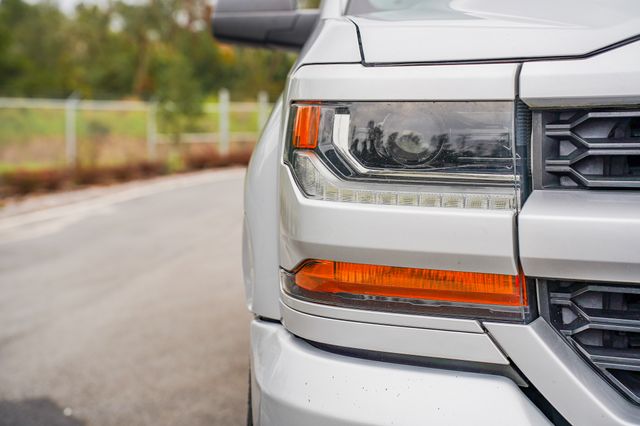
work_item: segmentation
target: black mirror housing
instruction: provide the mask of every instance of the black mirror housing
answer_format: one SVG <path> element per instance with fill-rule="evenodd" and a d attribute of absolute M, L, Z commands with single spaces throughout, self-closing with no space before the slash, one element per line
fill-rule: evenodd
<path fill-rule="evenodd" d="M 212 21 L 213 35 L 220 41 L 258 47 L 283 48 L 293 50 L 300 50 L 305 43 L 318 22 L 319 14 L 318 10 L 298 10 L 295 0 L 219 0 Z"/>

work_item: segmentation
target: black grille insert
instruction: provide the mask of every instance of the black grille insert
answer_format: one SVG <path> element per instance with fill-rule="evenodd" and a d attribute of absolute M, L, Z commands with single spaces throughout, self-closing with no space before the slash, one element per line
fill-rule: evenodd
<path fill-rule="evenodd" d="M 626 396 L 640 405 L 640 287 L 631 286 L 627 284 L 578 282 L 554 280 L 539 280 L 539 286 L 542 315 L 590 362 L 616 387 Z"/>
<path fill-rule="evenodd" d="M 535 112 L 534 120 L 541 143 L 538 150 L 539 177 L 536 188 L 562 188 L 573 189 L 588 188 L 623 189 L 627 188 L 640 189 L 640 109 L 636 110 L 571 110 Z"/>

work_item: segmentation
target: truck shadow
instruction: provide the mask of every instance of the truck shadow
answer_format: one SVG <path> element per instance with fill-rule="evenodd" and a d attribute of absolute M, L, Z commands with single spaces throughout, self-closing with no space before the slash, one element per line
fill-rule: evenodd
<path fill-rule="evenodd" d="M 64 415 L 64 409 L 50 399 L 46 398 L 37 398 L 18 401 L 0 401 L 0 426 L 80 426 L 85 425 L 85 422 L 71 416 Z"/>

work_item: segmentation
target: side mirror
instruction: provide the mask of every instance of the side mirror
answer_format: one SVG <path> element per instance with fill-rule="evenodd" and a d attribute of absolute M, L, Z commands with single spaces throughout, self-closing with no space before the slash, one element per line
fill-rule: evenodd
<path fill-rule="evenodd" d="M 259 47 L 272 47 L 299 50 L 306 42 L 318 21 L 319 15 L 319 10 L 298 10 L 296 0 L 218 0 L 212 21 L 213 35 L 221 41 Z"/>

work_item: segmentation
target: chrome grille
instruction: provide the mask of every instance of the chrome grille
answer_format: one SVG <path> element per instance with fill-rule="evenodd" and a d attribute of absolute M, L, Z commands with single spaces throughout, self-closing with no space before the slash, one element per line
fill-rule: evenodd
<path fill-rule="evenodd" d="M 626 110 L 583 110 L 539 111 L 534 113 L 534 138 L 541 143 L 534 143 L 534 160 L 539 164 L 536 168 L 539 172 L 535 180 L 536 189 L 628 189 L 640 189 L 640 108 Z"/>
<path fill-rule="evenodd" d="M 616 283 L 596 283 L 553 280 L 539 280 L 541 313 L 568 341 L 576 349 L 616 387 L 626 396 L 633 401 L 640 404 L 640 287 Z"/>

